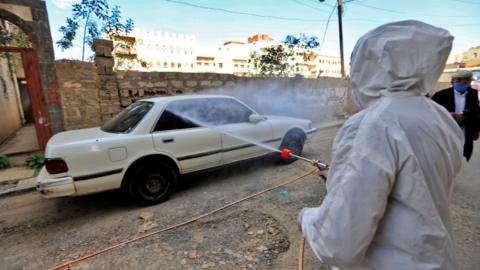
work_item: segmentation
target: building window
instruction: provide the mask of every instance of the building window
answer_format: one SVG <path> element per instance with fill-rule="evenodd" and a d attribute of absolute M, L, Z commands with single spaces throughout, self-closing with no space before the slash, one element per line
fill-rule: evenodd
<path fill-rule="evenodd" d="M 223 63 L 219 63 L 219 68 L 223 68 Z"/>
<path fill-rule="evenodd" d="M 175 68 L 175 63 L 171 63 L 171 68 Z"/>
<path fill-rule="evenodd" d="M 164 68 L 167 68 L 168 66 L 167 62 L 164 62 L 163 65 Z"/>
<path fill-rule="evenodd" d="M 476 52 L 473 53 L 473 58 L 476 59 L 478 57 L 478 53 Z"/>
<path fill-rule="evenodd" d="M 182 66 L 181 62 L 180 64 L 179 62 L 177 65 L 178 68 L 181 68 Z"/>

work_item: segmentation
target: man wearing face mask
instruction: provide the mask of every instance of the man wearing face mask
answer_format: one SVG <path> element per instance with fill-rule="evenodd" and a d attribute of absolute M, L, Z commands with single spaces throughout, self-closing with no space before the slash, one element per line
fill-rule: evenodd
<path fill-rule="evenodd" d="M 442 90 L 436 93 L 432 98 L 433 100 L 447 109 L 463 131 L 465 136 L 464 153 L 465 159 L 469 160 L 473 151 L 473 141 L 478 140 L 480 129 L 480 109 L 477 91 L 473 90 L 470 85 L 472 77 L 472 73 L 464 70 L 458 70 L 452 77 L 452 83 L 453 87 Z"/>

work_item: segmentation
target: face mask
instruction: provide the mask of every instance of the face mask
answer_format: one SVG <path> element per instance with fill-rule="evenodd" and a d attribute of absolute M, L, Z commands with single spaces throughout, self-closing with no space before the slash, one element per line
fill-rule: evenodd
<path fill-rule="evenodd" d="M 470 85 L 470 83 L 463 83 L 455 82 L 453 86 L 454 90 L 460 93 L 462 93 L 466 92 Z"/>

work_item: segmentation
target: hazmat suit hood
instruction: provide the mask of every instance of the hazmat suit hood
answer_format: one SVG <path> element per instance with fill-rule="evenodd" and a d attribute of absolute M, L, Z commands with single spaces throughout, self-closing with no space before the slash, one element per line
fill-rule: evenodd
<path fill-rule="evenodd" d="M 351 82 L 356 101 L 363 108 L 367 107 L 382 96 L 400 96 L 425 95 L 433 88 L 442 72 L 451 49 L 453 38 L 447 30 L 418 21 L 408 20 L 383 25 L 367 33 L 359 39 L 351 55 Z"/>

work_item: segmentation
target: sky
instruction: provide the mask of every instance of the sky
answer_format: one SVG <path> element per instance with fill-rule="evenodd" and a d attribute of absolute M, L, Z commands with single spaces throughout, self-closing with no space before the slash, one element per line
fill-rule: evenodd
<path fill-rule="evenodd" d="M 109 5 L 120 5 L 123 18 L 133 18 L 136 28 L 196 35 L 197 45 L 204 46 L 219 46 L 229 40 L 246 40 L 248 36 L 258 33 L 266 33 L 279 40 L 284 40 L 286 35 L 303 33 L 319 37 L 320 42 L 325 35 L 325 40 L 320 53 L 339 56 L 339 39 L 337 10 L 332 11 L 337 0 L 326 0 L 322 3 L 317 0 L 162 0 L 109 0 Z M 370 30 L 385 23 L 410 19 L 419 20 L 448 30 L 455 38 L 452 53 L 461 53 L 474 46 L 480 46 L 480 0 L 403 0 L 399 1 L 389 0 L 353 0 L 344 4 L 343 25 L 345 58 L 348 59 L 357 39 Z M 46 0 L 52 34 L 55 43 L 60 38 L 59 27 L 65 24 L 66 17 L 71 14 L 71 4 L 80 0 Z M 63 52 L 57 46 L 55 50 L 56 58 L 80 59 L 81 55 L 80 43 L 76 42 L 76 47 Z M 330 12 L 332 15 L 328 23 Z"/>

